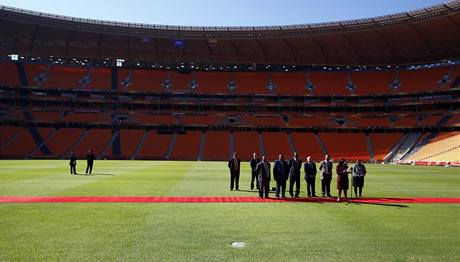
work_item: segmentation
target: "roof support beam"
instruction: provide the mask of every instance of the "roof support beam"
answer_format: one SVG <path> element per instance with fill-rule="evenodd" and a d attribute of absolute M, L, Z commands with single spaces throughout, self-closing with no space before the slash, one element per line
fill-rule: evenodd
<path fill-rule="evenodd" d="M 360 60 L 359 56 L 356 51 L 356 49 L 352 43 L 346 35 L 347 34 L 341 34 L 341 35 L 345 40 L 348 44 L 353 52 L 355 60 L 357 61 L 359 65 L 363 65 L 362 64 Z"/>
<path fill-rule="evenodd" d="M 294 50 L 290 44 L 286 39 L 282 38 L 281 40 L 285 43 L 292 56 L 294 63 L 298 63 L 297 58 L 297 56 Z"/>
<path fill-rule="evenodd" d="M 263 46 L 263 45 L 259 39 L 257 39 L 256 42 L 258 45 L 262 53 L 265 64 L 266 63 L 270 62 L 266 59 L 268 58 L 265 50 Z"/>
<path fill-rule="evenodd" d="M 241 62 L 240 55 L 237 47 L 234 41 L 233 40 L 229 40 L 229 43 L 230 41 L 232 47 L 234 50 L 235 55 L 236 59 L 237 62 Z"/>
<path fill-rule="evenodd" d="M 417 29 L 411 24 L 409 24 L 409 26 L 418 36 L 421 40 L 421 41 L 424 45 L 426 49 L 431 57 L 433 56 L 433 52 L 432 50 L 421 33 L 420 33 L 418 29 Z"/>
<path fill-rule="evenodd" d="M 39 27 L 40 26 L 36 25 L 33 32 L 30 42 L 29 50 L 31 54 L 32 53 L 34 45 L 35 40 Z"/>
<path fill-rule="evenodd" d="M 68 56 L 69 54 L 69 49 L 71 37 L 73 31 L 71 30 L 70 29 L 66 38 L 66 40 L 65 55 Z"/>
<path fill-rule="evenodd" d="M 396 58 L 396 57 L 393 49 L 386 39 L 378 30 L 374 30 L 374 31 L 379 37 L 385 45 L 390 53 L 391 55 L 392 60 L 391 58 L 392 62 L 393 61 L 398 58 Z"/>
<path fill-rule="evenodd" d="M 328 60 L 322 47 L 317 38 L 312 35 L 310 35 L 313 41 L 316 45 L 320 51 L 320 53 L 323 59 L 323 64 L 327 64 L 328 62 Z"/>

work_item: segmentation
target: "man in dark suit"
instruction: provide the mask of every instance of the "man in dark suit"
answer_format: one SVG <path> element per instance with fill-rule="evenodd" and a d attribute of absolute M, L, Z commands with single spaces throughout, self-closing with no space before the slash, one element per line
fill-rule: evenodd
<path fill-rule="evenodd" d="M 76 174 L 74 175 L 78 174 L 76 172 L 76 161 L 77 159 L 74 153 L 72 152 L 70 157 L 70 161 L 69 166 L 70 164 L 70 169 L 71 175 Z"/>
<path fill-rule="evenodd" d="M 276 190 L 275 197 L 278 198 L 280 197 L 280 190 L 282 198 L 285 198 L 286 184 L 286 182 L 289 176 L 289 169 L 288 164 L 286 160 L 284 160 L 284 155 L 280 154 L 277 160 L 274 162 L 273 175 L 276 182 Z"/>
<path fill-rule="evenodd" d="M 312 161 L 310 156 L 308 156 L 304 165 L 305 181 L 306 179 L 307 189 L 307 193 L 308 197 L 316 197 L 315 190 L 315 182 L 317 170 L 316 168 L 316 164 Z"/>
<path fill-rule="evenodd" d="M 333 164 L 329 159 L 329 155 L 326 155 L 324 160 L 322 161 L 321 161 L 319 169 L 321 175 L 321 179 L 322 195 L 324 198 L 326 195 L 331 198 L 330 191 L 330 186 L 332 178 L 332 174 Z"/>
<path fill-rule="evenodd" d="M 259 181 L 258 181 L 256 169 L 257 165 L 260 161 L 257 157 L 256 153 L 253 153 L 253 156 L 250 161 L 251 173 L 251 183 L 250 187 L 252 191 L 254 188 L 254 179 L 256 182 L 256 188 L 259 189 Z"/>
<path fill-rule="evenodd" d="M 261 162 L 258 163 L 256 169 L 258 175 L 259 185 L 259 197 L 263 198 L 267 198 L 269 197 L 270 183 L 270 164 L 267 160 L 265 156 L 262 156 Z"/>
<path fill-rule="evenodd" d="M 237 153 L 235 152 L 234 151 L 233 156 L 228 162 L 228 167 L 230 171 L 230 190 L 233 191 L 234 187 L 238 192 L 239 188 L 239 184 L 240 168 L 240 160 L 237 156 Z"/>
<path fill-rule="evenodd" d="M 300 169 L 301 171 L 302 161 L 298 158 L 298 154 L 296 151 L 293 158 L 289 160 L 289 171 L 290 187 L 289 191 L 291 197 L 294 197 L 294 194 L 293 189 L 295 183 L 296 187 L 295 197 L 299 197 L 300 189 Z"/>
<path fill-rule="evenodd" d="M 86 173 L 88 176 L 88 171 L 90 175 L 92 172 L 93 167 L 93 163 L 95 159 L 95 155 L 93 154 L 91 150 L 89 150 L 87 156 L 86 154 L 87 164 Z"/>

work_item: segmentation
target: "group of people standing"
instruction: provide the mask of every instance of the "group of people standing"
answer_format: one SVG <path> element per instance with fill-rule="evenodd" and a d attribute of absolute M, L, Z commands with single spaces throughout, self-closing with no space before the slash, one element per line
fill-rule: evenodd
<path fill-rule="evenodd" d="M 287 181 L 289 180 L 289 191 L 290 197 L 299 197 L 300 191 L 301 169 L 303 164 L 304 170 L 304 177 L 307 187 L 307 193 L 308 197 L 316 197 L 315 185 L 317 170 L 315 162 L 314 163 L 309 155 L 304 163 L 299 157 L 296 151 L 291 159 L 285 160 L 284 155 L 280 154 L 274 163 L 273 168 L 273 178 L 276 183 L 275 198 L 285 198 Z M 356 197 L 362 197 L 362 189 L 364 185 L 364 177 L 366 174 L 366 169 L 360 158 L 350 169 L 344 159 L 341 159 L 336 167 L 338 196 L 337 201 L 341 201 L 342 193 L 347 200 L 347 192 L 349 188 L 349 183 L 348 174 L 352 174 L 354 191 Z M 271 165 L 266 156 L 262 156 L 260 160 L 254 152 L 250 161 L 251 173 L 251 181 L 250 188 L 254 191 L 254 184 L 259 192 L 259 197 L 264 198 L 269 198 L 271 174 Z M 321 192 L 323 197 L 331 197 L 331 184 L 333 173 L 333 164 L 328 155 L 326 155 L 323 161 L 320 162 L 319 167 L 321 182 Z M 239 185 L 240 167 L 241 161 L 238 157 L 236 151 L 228 162 L 228 167 L 230 171 L 230 190 L 239 190 Z"/>
<path fill-rule="evenodd" d="M 89 150 L 87 155 L 86 156 L 87 163 L 86 172 L 87 175 L 92 173 L 93 165 L 95 159 L 95 155 L 93 154 L 91 150 Z M 76 166 L 77 158 L 73 152 L 72 152 L 70 157 L 70 161 L 69 163 L 70 167 L 70 171 L 71 175 L 77 175 L 76 168 Z"/>

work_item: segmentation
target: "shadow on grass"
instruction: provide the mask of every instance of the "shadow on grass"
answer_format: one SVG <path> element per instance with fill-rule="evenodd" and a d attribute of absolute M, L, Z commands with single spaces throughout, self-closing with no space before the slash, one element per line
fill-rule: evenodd
<path fill-rule="evenodd" d="M 82 173 L 78 173 L 74 175 L 71 176 L 115 176 L 114 174 L 104 173 L 96 173 L 88 174 Z"/>
<path fill-rule="evenodd" d="M 347 205 L 349 204 L 362 205 L 362 204 L 367 205 L 372 205 L 385 206 L 394 207 L 405 208 L 409 208 L 409 206 L 400 204 L 383 203 L 377 203 L 361 202 L 348 202 Z"/>

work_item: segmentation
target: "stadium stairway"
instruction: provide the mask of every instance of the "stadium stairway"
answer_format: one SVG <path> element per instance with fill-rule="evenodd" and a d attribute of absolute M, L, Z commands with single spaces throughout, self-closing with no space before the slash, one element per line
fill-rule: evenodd
<path fill-rule="evenodd" d="M 375 162 L 376 161 L 375 156 L 372 145 L 372 142 L 369 134 L 366 134 L 367 147 L 369 154 L 371 162 Z"/>
<path fill-rule="evenodd" d="M 230 132 L 230 140 L 229 138 L 230 146 L 230 152 L 232 155 L 235 151 L 234 132 Z"/>
<path fill-rule="evenodd" d="M 23 64 L 19 62 L 17 62 L 16 65 L 19 79 L 22 86 L 29 86 L 29 84 L 26 75 L 25 69 Z"/>
<path fill-rule="evenodd" d="M 287 136 L 288 136 L 288 140 L 289 146 L 291 150 L 292 153 L 297 152 L 297 151 L 293 142 L 293 141 L 292 137 L 290 133 L 288 133 Z"/>
<path fill-rule="evenodd" d="M 391 158 L 385 159 L 385 162 L 396 162 L 402 159 L 416 144 L 420 139 L 423 135 L 420 133 L 409 133 L 404 136 L 399 146 L 395 151 Z"/>
<path fill-rule="evenodd" d="M 96 159 L 98 160 L 103 159 L 104 159 L 105 156 L 107 156 L 107 152 L 110 147 L 114 148 L 113 147 L 113 144 L 117 137 L 119 138 L 120 131 L 118 130 L 113 130 L 112 136 L 111 138 L 106 144 L 100 154 L 99 153 Z M 119 143 L 119 139 L 118 141 Z M 119 144 L 118 145 L 119 147 Z"/>
<path fill-rule="evenodd" d="M 121 147 L 121 141 L 120 130 L 118 129 L 112 129 L 112 136 L 116 136 L 112 142 L 112 153 L 115 157 L 119 157 L 122 156 Z"/>
<path fill-rule="evenodd" d="M 391 149 L 388 153 L 383 159 L 384 162 L 390 162 L 392 158 L 393 158 L 400 147 L 405 140 L 408 135 L 409 134 L 404 134 L 398 141 Z"/>
<path fill-rule="evenodd" d="M 419 150 L 424 146 L 430 143 L 439 133 L 440 132 L 434 131 L 436 132 L 432 132 L 418 141 L 418 143 L 400 160 L 404 160 L 408 159 Z M 448 123 L 449 119 L 453 116 L 449 114 L 442 117 L 436 124 L 436 126 L 442 126 Z"/>
<path fill-rule="evenodd" d="M 34 140 L 37 146 L 37 148 L 39 148 L 44 155 L 52 155 L 51 151 L 49 149 L 44 142 L 39 132 L 36 127 L 28 127 L 29 132 L 31 133 Z M 34 119 L 30 111 L 23 111 L 24 118 L 28 121 L 34 121 Z M 33 153 L 31 152 L 25 157 L 28 158 Z"/>
<path fill-rule="evenodd" d="M 258 134 L 259 140 L 260 151 L 262 155 L 266 155 L 266 150 L 263 136 L 261 132 Z"/>
<path fill-rule="evenodd" d="M 133 153 L 130 158 L 130 160 L 135 160 L 136 158 L 136 157 L 141 149 L 148 134 L 148 132 L 146 129 L 142 137 L 136 147 Z"/>
<path fill-rule="evenodd" d="M 200 141 L 199 148 L 198 159 L 196 160 L 201 161 L 203 157 L 203 153 L 205 144 L 206 134 L 205 132 L 202 132 L 200 137 Z"/>
<path fill-rule="evenodd" d="M 176 143 L 177 135 L 177 133 L 174 133 L 172 137 L 171 141 L 166 154 L 165 157 L 166 160 L 169 160 L 172 154 L 174 147 Z"/>
<path fill-rule="evenodd" d="M 25 128 L 21 128 L 20 130 L 6 140 L 0 147 L 0 153 L 2 149 L 6 147 L 14 141 L 15 141 L 17 137 L 19 137 L 24 131 L 25 133 Z"/>
<path fill-rule="evenodd" d="M 53 129 L 53 130 L 41 143 L 26 156 L 25 159 L 30 159 L 33 154 L 40 150 L 43 152 L 42 148 L 45 146 L 46 146 L 47 142 L 51 140 L 55 135 L 57 131 L 57 129 Z"/>
<path fill-rule="evenodd" d="M 318 133 L 315 133 L 315 138 L 319 145 L 323 153 L 323 155 L 327 155 L 328 153 L 328 152 L 325 146 Z"/>
<path fill-rule="evenodd" d="M 118 90 L 118 69 L 115 67 L 111 69 L 111 89 L 114 90 Z"/>

